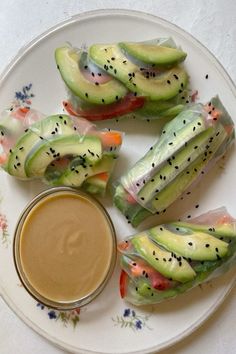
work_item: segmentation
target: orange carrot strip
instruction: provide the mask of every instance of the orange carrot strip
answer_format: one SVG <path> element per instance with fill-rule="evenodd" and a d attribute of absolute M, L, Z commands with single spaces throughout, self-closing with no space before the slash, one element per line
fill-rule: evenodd
<path fill-rule="evenodd" d="M 122 143 L 122 134 L 118 132 L 110 131 L 103 131 L 99 133 L 99 135 L 102 141 L 104 147 L 105 146 L 120 146 Z"/>
<path fill-rule="evenodd" d="M 107 182 L 109 178 L 109 173 L 107 172 L 104 172 L 97 174 L 92 177 L 95 177 L 100 180 Z"/>

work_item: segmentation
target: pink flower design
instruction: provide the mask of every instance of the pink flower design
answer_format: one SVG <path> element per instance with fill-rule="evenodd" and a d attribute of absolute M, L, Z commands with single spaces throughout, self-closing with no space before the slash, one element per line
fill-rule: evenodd
<path fill-rule="evenodd" d="M 9 240 L 8 235 L 9 237 L 8 230 L 8 225 L 7 220 L 5 215 L 1 214 L 0 215 L 0 229 L 2 232 L 2 243 L 7 245 Z"/>

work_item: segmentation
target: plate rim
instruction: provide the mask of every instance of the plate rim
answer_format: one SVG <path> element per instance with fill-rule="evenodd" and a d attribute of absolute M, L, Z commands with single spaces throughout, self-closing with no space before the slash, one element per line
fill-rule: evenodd
<path fill-rule="evenodd" d="M 226 70 L 218 59 L 209 49 L 190 33 L 177 25 L 167 20 L 155 15 L 142 11 L 117 8 L 109 8 L 105 9 L 99 9 L 78 13 L 50 27 L 35 37 L 19 49 L 15 55 L 0 73 L 0 90 L 8 76 L 14 68 L 34 47 L 36 45 L 56 32 L 74 23 L 91 18 L 107 15 L 115 16 L 118 15 L 122 15 L 136 17 L 161 24 L 162 25 L 170 27 L 183 37 L 191 41 L 211 60 L 213 64 L 226 81 L 234 97 L 236 98 L 236 85 Z M 207 312 L 202 315 L 201 317 L 182 333 L 160 344 L 148 349 L 129 352 L 128 354 L 153 354 L 170 347 L 184 339 L 196 330 L 207 320 L 211 317 L 224 301 L 236 283 L 236 273 L 227 285 L 224 294 L 219 297 L 218 301 L 208 308 Z M 45 339 L 50 343 L 63 350 L 68 350 L 72 353 L 91 354 L 103 354 L 102 352 L 84 349 L 82 348 L 79 349 L 64 342 L 50 335 L 27 317 L 14 303 L 4 289 L 3 284 L 0 283 L 0 295 L 6 304 L 16 315 L 20 319 L 30 328 Z"/>

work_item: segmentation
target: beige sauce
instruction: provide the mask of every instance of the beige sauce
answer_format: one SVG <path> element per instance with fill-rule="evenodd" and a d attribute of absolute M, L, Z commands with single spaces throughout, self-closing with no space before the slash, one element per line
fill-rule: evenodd
<path fill-rule="evenodd" d="M 109 269 L 113 250 L 112 233 L 109 225 L 105 217 L 99 207 L 94 204 L 83 196 L 67 192 L 47 197 L 32 208 L 26 219 L 21 232 L 20 243 L 20 254 L 23 270 L 30 284 L 37 290 L 39 294 L 53 301 L 74 301 L 88 295 L 98 288 L 105 278 Z"/>

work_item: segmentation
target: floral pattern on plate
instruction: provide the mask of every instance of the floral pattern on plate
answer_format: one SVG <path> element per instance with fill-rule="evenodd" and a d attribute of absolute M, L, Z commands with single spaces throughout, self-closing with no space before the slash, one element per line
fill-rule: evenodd
<path fill-rule="evenodd" d="M 0 228 L 1 240 L 2 244 L 6 247 L 8 247 L 9 243 L 10 243 L 10 239 L 8 229 L 8 222 L 5 214 L 0 213 Z"/>
<path fill-rule="evenodd" d="M 80 320 L 80 316 L 81 310 L 80 308 L 74 309 L 76 310 L 66 311 L 60 311 L 45 307 L 43 304 L 39 303 L 37 303 L 37 307 L 41 309 L 42 310 L 46 310 L 47 312 L 48 317 L 50 320 L 59 321 L 66 327 L 69 325 L 71 325 L 75 328 Z"/>
<path fill-rule="evenodd" d="M 114 318 L 112 318 L 112 322 L 113 321 L 115 326 L 119 326 L 121 328 L 129 328 L 133 330 L 134 331 L 138 331 L 143 329 L 144 328 L 148 328 L 146 329 L 153 330 L 147 324 L 148 321 L 151 315 L 143 315 L 137 314 L 137 312 L 132 309 L 128 308 L 127 308 L 123 311 L 123 315 L 118 315 Z"/>
<path fill-rule="evenodd" d="M 33 94 L 31 90 L 32 90 L 32 83 L 27 84 L 29 85 L 24 85 L 20 91 L 17 91 L 16 90 L 14 99 L 15 98 L 18 104 L 23 105 L 31 105 L 32 101 L 31 100 L 35 95 Z"/>

